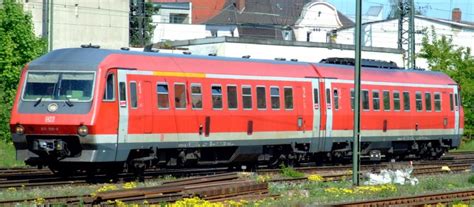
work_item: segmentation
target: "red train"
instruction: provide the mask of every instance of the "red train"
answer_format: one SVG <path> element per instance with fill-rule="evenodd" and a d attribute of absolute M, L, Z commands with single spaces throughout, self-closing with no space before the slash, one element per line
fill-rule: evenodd
<path fill-rule="evenodd" d="M 261 163 L 276 166 L 282 163 L 295 163 L 306 161 L 338 160 L 350 156 L 353 127 L 353 67 L 342 65 L 216 57 L 121 51 L 86 48 L 56 50 L 41 57 L 28 64 L 23 71 L 12 113 L 10 125 L 18 160 L 23 160 L 30 165 L 48 166 L 56 171 L 64 171 L 74 169 L 113 169 L 127 167 L 141 168 L 153 166 L 167 167 L 174 166 L 178 167 L 211 164 L 236 165 Z M 435 158 L 452 148 L 458 147 L 463 130 L 463 112 L 457 84 L 444 73 L 414 70 L 400 70 L 364 68 L 362 74 L 361 118 L 362 142 L 361 152 L 363 157 L 380 157 L 401 158 L 410 155 L 426 158 Z"/>

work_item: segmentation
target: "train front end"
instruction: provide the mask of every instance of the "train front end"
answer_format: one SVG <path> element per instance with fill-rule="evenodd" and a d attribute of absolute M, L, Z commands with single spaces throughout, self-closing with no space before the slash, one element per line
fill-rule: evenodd
<path fill-rule="evenodd" d="M 46 166 L 59 170 L 71 167 L 62 164 L 67 163 L 77 163 L 91 163 L 96 162 L 99 155 L 99 151 L 110 152 L 114 154 L 113 150 L 98 149 L 93 136 L 94 93 L 97 83 L 97 73 L 96 68 L 81 64 L 74 64 L 80 61 L 73 61 L 81 57 L 66 56 L 64 51 L 50 53 L 29 64 L 22 72 L 14 105 L 11 113 L 10 128 L 16 152 L 17 160 L 25 161 L 26 164 L 33 166 Z M 63 57 L 58 61 L 57 56 Z"/>

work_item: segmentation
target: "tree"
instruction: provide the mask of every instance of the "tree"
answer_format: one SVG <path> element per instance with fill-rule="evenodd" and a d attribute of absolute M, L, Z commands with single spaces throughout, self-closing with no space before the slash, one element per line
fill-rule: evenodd
<path fill-rule="evenodd" d="M 45 41 L 44 41 L 34 35 L 33 25 L 31 15 L 25 14 L 21 5 L 12 0 L 3 0 L 3 7 L 0 7 L 0 81 L 0 100 L 2 103 L 0 109 L 0 140 L 11 141 L 9 126 L 10 113 L 15 95 L 22 67 L 24 67 L 27 63 L 45 52 Z"/>
<path fill-rule="evenodd" d="M 422 40 L 422 48 L 420 52 L 419 57 L 425 58 L 428 62 L 430 69 L 434 71 L 440 71 L 447 74 L 460 85 L 461 89 L 462 104 L 464 109 L 465 119 L 465 127 L 466 133 L 474 133 L 474 58 L 471 54 L 471 49 L 453 45 L 452 40 L 443 35 L 439 39 L 433 27 L 430 35 L 426 34 L 425 35 Z"/>
<path fill-rule="evenodd" d="M 130 37 L 130 45 L 136 47 L 143 47 L 150 43 L 153 36 L 154 30 L 156 26 L 153 23 L 152 15 L 158 10 L 154 7 L 153 3 L 148 2 L 144 2 L 144 0 L 137 0 L 139 1 L 133 0 L 135 1 L 130 1 L 130 8 L 131 12 L 130 23 L 130 31 L 129 29 Z"/>

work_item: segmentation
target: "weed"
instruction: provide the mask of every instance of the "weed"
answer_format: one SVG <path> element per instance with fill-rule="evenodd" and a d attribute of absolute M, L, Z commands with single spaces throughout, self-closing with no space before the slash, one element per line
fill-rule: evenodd
<path fill-rule="evenodd" d="M 294 168 L 290 167 L 289 167 L 282 165 L 281 168 L 281 172 L 282 176 L 287 177 L 296 178 L 300 178 L 305 176 L 304 173 L 296 171 Z"/>
<path fill-rule="evenodd" d="M 469 176 L 468 181 L 469 183 L 474 184 L 474 175 L 470 175 L 472 176 Z"/>

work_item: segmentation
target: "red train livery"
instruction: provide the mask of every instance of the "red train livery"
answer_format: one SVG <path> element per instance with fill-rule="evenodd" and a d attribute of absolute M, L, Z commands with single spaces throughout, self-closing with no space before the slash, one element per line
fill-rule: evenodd
<path fill-rule="evenodd" d="M 134 52 L 84 48 L 55 50 L 33 61 L 22 71 L 20 83 L 12 113 L 10 125 L 17 154 L 17 159 L 24 160 L 31 165 L 48 166 L 58 171 L 74 169 L 95 169 L 111 165 L 119 168 L 123 166 L 141 167 L 158 166 L 162 167 L 213 164 L 233 165 L 263 163 L 270 165 L 288 164 L 306 161 L 339 160 L 351 155 L 353 124 L 353 67 L 341 65 L 215 57 Z M 414 70 L 400 70 L 364 68 L 362 72 L 361 117 L 362 142 L 361 152 L 363 157 L 372 155 L 399 158 L 409 155 L 420 157 L 439 157 L 446 151 L 459 145 L 463 127 L 463 112 L 457 84 L 444 73 Z"/>

